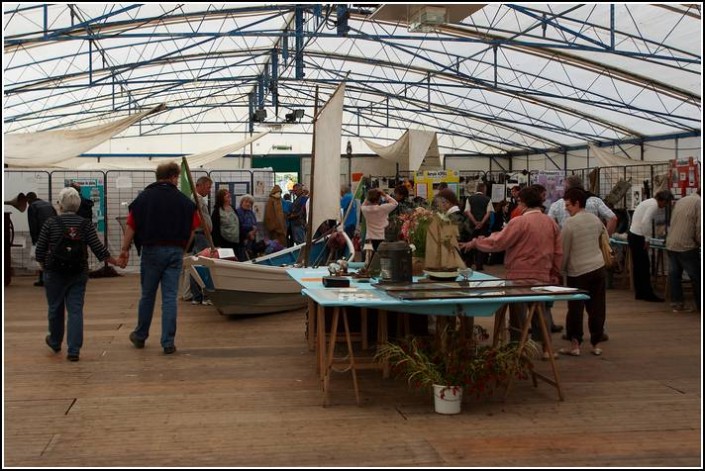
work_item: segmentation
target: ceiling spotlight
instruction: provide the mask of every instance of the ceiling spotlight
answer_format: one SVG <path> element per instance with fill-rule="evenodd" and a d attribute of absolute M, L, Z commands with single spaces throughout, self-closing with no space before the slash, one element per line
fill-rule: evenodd
<path fill-rule="evenodd" d="M 295 123 L 299 122 L 304 115 L 304 110 L 297 109 L 285 115 L 285 122 L 288 123 Z"/>
<path fill-rule="evenodd" d="M 257 109 L 259 110 L 255 110 L 251 117 L 251 121 L 256 123 L 259 122 L 259 123 L 264 122 L 267 116 L 267 111 L 264 109 Z"/>

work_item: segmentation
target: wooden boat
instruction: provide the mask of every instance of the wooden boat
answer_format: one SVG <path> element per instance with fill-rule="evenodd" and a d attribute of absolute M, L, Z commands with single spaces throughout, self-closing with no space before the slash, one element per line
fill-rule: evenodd
<path fill-rule="evenodd" d="M 280 312 L 301 308 L 307 303 L 301 293 L 301 286 L 287 275 L 286 268 L 299 262 L 299 255 L 307 244 L 300 244 L 285 250 L 244 262 L 202 257 L 186 257 L 184 263 L 190 270 L 199 285 L 206 290 L 209 298 L 222 315 L 248 315 Z M 342 82 L 326 104 L 317 115 L 314 124 L 314 155 L 315 169 L 312 173 L 312 198 L 310 202 L 310 227 L 318 228 L 326 220 L 340 220 L 340 184 L 339 180 L 340 158 L 340 138 L 344 90 L 345 86 Z M 327 261 L 319 255 L 325 250 L 329 234 L 309 243 L 309 258 L 305 266 L 321 265 Z M 347 259 L 352 260 L 355 252 L 352 242 L 341 230 L 347 249 Z"/>
<path fill-rule="evenodd" d="M 299 254 L 305 244 L 300 244 L 285 250 L 245 262 L 240 262 L 223 259 L 191 256 L 185 258 L 184 265 L 190 269 L 192 275 L 198 284 L 206 290 L 208 297 L 222 315 L 249 315 L 281 312 L 301 308 L 306 305 L 305 297 L 301 295 L 301 286 L 286 273 L 286 268 L 295 265 Z M 310 260 L 325 263 L 326 259 L 321 259 L 327 237 L 315 242 L 312 246 Z M 351 240 L 342 233 L 346 240 L 348 260 L 352 260 L 355 252 Z"/>

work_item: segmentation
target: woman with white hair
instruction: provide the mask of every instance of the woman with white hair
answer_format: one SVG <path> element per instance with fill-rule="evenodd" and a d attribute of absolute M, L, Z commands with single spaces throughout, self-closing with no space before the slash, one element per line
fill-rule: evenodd
<path fill-rule="evenodd" d="M 257 220 L 256 215 L 253 210 L 254 202 L 253 196 L 249 194 L 245 194 L 240 197 L 240 202 L 239 206 L 236 210 L 240 226 L 239 231 L 240 240 L 239 253 L 236 254 L 239 260 L 244 261 L 249 259 L 256 255 L 253 253 L 254 243 L 256 239 L 257 229 Z"/>
<path fill-rule="evenodd" d="M 45 342 L 54 353 L 59 353 L 63 342 L 65 310 L 69 312 L 66 326 L 68 353 L 66 358 L 70 361 L 78 361 L 83 341 L 83 309 L 85 292 L 88 279 L 88 245 L 100 261 L 107 261 L 115 266 L 119 264 L 100 241 L 92 222 L 76 214 L 81 204 L 81 197 L 74 188 L 68 187 L 61 190 L 58 201 L 59 215 L 48 219 L 42 227 L 36 247 L 36 258 L 44 270 L 44 283 L 48 307 L 48 319 L 49 333 L 45 338 Z"/>

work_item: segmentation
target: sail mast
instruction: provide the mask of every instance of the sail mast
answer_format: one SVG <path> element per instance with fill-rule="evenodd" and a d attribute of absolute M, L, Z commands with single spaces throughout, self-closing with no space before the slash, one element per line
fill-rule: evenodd
<path fill-rule="evenodd" d="M 312 242 L 312 233 L 314 201 L 313 202 L 315 177 L 316 131 L 316 122 L 318 118 L 319 86 L 316 84 L 314 108 L 313 131 L 313 137 L 311 159 L 311 164 L 310 189 L 308 201 L 309 207 L 309 212 L 307 213 L 306 234 L 306 243 L 303 249 L 304 258 L 303 263 L 304 267 L 308 267 L 310 249 Z"/>

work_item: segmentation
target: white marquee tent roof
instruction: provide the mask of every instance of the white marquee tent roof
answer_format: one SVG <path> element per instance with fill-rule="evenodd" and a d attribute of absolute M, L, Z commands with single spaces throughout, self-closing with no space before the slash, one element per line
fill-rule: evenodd
<path fill-rule="evenodd" d="M 162 137 L 169 147 L 170 136 L 219 135 L 223 143 L 235 141 L 267 127 L 250 121 L 254 109 L 267 109 L 266 123 L 281 122 L 294 110 L 304 110 L 304 118 L 275 131 L 286 136 L 311 136 L 317 87 L 323 104 L 348 72 L 343 117 L 343 140 L 358 137 L 389 145 L 410 129 L 437 132 L 440 153 L 476 155 L 526 154 L 600 143 L 632 142 L 663 137 L 700 136 L 702 118 L 702 4 L 455 4 L 448 22 L 425 33 L 407 21 L 424 5 L 292 4 L 17 4 L 3 3 L 3 114 L 5 134 L 91 127 L 166 103 L 167 109 L 139 121 L 113 139 Z"/>

